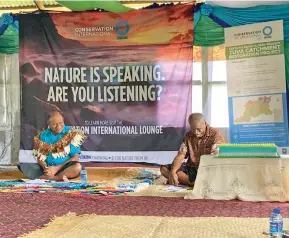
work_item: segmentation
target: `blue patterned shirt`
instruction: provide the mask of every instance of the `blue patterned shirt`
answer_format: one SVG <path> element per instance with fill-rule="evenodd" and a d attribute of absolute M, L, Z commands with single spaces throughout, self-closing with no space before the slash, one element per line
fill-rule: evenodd
<path fill-rule="evenodd" d="M 82 152 L 81 151 L 80 147 L 75 147 L 74 145 L 70 144 L 70 153 L 67 155 L 63 157 L 59 157 L 55 158 L 52 156 L 52 153 L 48 154 L 48 155 L 45 162 L 46 162 L 47 166 L 53 166 L 62 164 L 71 158 L 76 154 L 80 154 Z M 71 129 L 70 127 L 66 126 L 64 126 L 64 128 L 62 132 L 56 135 L 50 130 L 52 129 L 47 129 L 41 133 L 40 138 L 40 140 L 46 143 L 51 145 L 57 142 L 63 138 Z"/>

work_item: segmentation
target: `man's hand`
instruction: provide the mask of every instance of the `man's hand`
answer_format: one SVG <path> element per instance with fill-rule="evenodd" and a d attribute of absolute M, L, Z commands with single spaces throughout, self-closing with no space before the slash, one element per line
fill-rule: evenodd
<path fill-rule="evenodd" d="M 211 154 L 213 155 L 217 155 L 219 153 L 219 149 L 217 144 L 214 144 L 212 147 Z"/>
<path fill-rule="evenodd" d="M 176 187 L 179 183 L 177 173 L 176 173 L 172 171 L 169 173 L 169 176 L 168 180 L 170 185 L 175 185 Z"/>
<path fill-rule="evenodd" d="M 53 176 L 51 169 L 48 168 L 50 167 L 46 167 L 43 171 L 45 176 L 50 176 L 48 177 Z"/>
<path fill-rule="evenodd" d="M 44 171 L 44 175 L 47 176 L 55 176 L 55 175 L 58 171 L 58 170 L 57 166 L 48 166 L 50 167 L 46 167 L 46 169 Z"/>

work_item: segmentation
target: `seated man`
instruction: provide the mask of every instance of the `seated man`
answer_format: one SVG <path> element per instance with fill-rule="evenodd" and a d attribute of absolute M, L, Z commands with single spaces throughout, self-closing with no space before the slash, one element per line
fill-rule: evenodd
<path fill-rule="evenodd" d="M 64 125 L 64 119 L 60 112 L 55 111 L 50 114 L 48 121 L 48 128 L 39 134 L 34 139 L 34 146 L 33 155 L 37 160 L 38 164 L 33 165 L 29 164 L 20 164 L 19 169 L 23 172 L 25 176 L 31 179 L 39 178 L 42 179 L 60 181 L 69 181 L 69 179 L 77 177 L 80 173 L 81 169 L 81 165 L 79 162 L 79 155 L 81 151 L 80 147 L 86 138 L 86 137 L 82 131 L 73 129 Z"/>
<path fill-rule="evenodd" d="M 160 168 L 161 173 L 164 177 L 168 179 L 168 183 L 172 185 L 177 185 L 179 184 L 193 186 L 197 175 L 197 171 L 199 164 L 201 155 L 212 154 L 217 153 L 217 144 L 225 143 L 224 139 L 218 130 L 211 127 L 207 124 L 205 118 L 202 114 L 198 113 L 194 113 L 190 115 L 188 120 L 190 125 L 191 130 L 184 136 L 183 142 L 179 150 L 178 155 L 174 159 L 172 165 L 165 165 Z M 183 161 L 188 157 L 187 163 L 183 165 Z"/>

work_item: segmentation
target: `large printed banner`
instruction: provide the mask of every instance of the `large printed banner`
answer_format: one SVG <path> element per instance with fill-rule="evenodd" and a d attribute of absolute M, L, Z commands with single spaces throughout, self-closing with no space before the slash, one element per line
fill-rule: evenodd
<path fill-rule="evenodd" d="M 193 7 L 192 3 L 154 9 L 145 9 L 121 14 L 102 12 L 35 14 L 20 15 L 20 68 L 22 87 L 22 107 L 21 116 L 22 124 L 20 162 L 35 161 L 32 155 L 33 138 L 39 130 L 47 127 L 47 114 L 54 110 L 60 110 L 64 115 L 66 125 L 82 129 L 89 137 L 83 146 L 82 161 L 127 162 L 144 162 L 161 164 L 171 162 L 175 156 L 187 127 L 187 119 L 191 111 L 192 77 Z"/>
<path fill-rule="evenodd" d="M 227 64 L 227 73 L 229 104 L 230 137 L 231 143 L 274 143 L 278 146 L 283 147 L 283 153 L 287 153 L 288 141 L 288 122 L 284 54 L 283 27 L 283 21 L 274 21 L 270 22 L 228 28 L 225 29 L 225 37 Z"/>

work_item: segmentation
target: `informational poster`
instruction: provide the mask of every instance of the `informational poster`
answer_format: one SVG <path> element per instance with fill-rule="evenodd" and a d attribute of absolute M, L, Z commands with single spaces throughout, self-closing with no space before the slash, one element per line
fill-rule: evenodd
<path fill-rule="evenodd" d="M 283 27 L 283 21 L 272 21 L 268 22 L 235 27 L 225 28 L 225 38 L 227 65 L 227 74 L 229 109 L 230 139 L 231 143 L 274 143 L 280 147 L 284 147 L 282 152 L 287 154 L 288 140 L 288 121 L 286 91 L 285 65 L 284 52 Z"/>
<path fill-rule="evenodd" d="M 22 87 L 21 140 L 20 162 L 34 161 L 32 154 L 34 136 L 41 130 L 47 128 L 47 115 L 54 110 L 62 111 L 66 125 L 83 130 L 88 137 L 82 148 L 81 161 L 117 162 L 142 162 L 162 164 L 172 162 L 188 127 L 187 119 L 191 112 L 192 96 L 193 21 L 193 12 L 194 4 L 180 4 L 173 6 L 151 9 L 144 9 L 121 13 L 100 12 L 24 14 L 19 16 L 20 28 L 20 70 Z"/>

